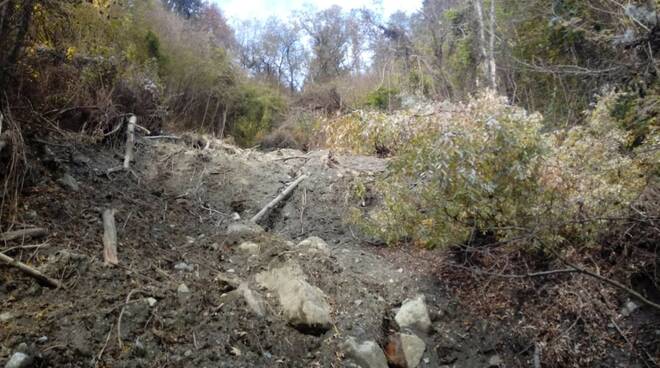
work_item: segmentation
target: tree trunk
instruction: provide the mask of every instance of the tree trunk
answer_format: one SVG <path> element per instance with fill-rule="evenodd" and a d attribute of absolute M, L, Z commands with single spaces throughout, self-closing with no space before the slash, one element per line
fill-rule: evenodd
<path fill-rule="evenodd" d="M 490 42 L 486 41 L 485 28 L 486 28 L 483 9 L 483 0 L 474 0 L 474 4 L 477 15 L 479 26 L 479 41 L 482 57 L 485 64 L 484 71 L 485 76 L 491 88 L 497 89 L 496 66 L 494 55 L 495 39 L 495 0 L 491 0 L 489 29 L 490 33 Z M 477 86 L 480 86 L 479 78 L 477 78 Z"/>
<path fill-rule="evenodd" d="M 489 54 L 489 69 L 490 73 L 491 85 L 494 90 L 497 90 L 498 85 L 497 80 L 497 70 L 495 56 L 495 40 L 496 18 L 496 6 L 495 4 L 496 0 L 490 0 L 490 18 L 489 27 L 490 31 Z"/>

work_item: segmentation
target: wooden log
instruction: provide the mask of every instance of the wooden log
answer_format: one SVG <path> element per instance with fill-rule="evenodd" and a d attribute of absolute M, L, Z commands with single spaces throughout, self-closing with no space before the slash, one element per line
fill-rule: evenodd
<path fill-rule="evenodd" d="M 307 175 L 304 174 L 299 177 L 293 182 L 281 193 L 254 216 L 250 219 L 253 223 L 257 223 L 266 213 L 275 207 L 293 191 L 303 180 L 307 178 Z"/>
<path fill-rule="evenodd" d="M 123 166 L 124 170 L 130 170 L 130 164 L 133 159 L 133 151 L 135 140 L 135 128 L 137 123 L 137 119 L 135 115 L 131 115 L 128 120 L 127 131 L 126 149 L 124 158 L 124 162 Z"/>
<path fill-rule="evenodd" d="M 39 271 L 17 260 L 2 253 L 0 253 L 0 261 L 18 269 L 24 273 L 49 286 L 56 288 L 62 288 L 63 286 L 60 282 L 45 275 Z"/>
<path fill-rule="evenodd" d="M 107 264 L 118 265 L 119 261 L 117 255 L 117 233 L 114 215 L 116 210 L 112 209 L 107 209 L 102 214 L 104 230 L 103 241 L 104 249 L 103 253 L 104 257 L 104 263 Z"/>
<path fill-rule="evenodd" d="M 24 229 L 12 231 L 7 232 L 0 234 L 0 241 L 10 241 L 18 239 L 22 240 L 41 237 L 45 236 L 49 233 L 46 229 L 40 228 L 27 228 L 29 229 Z"/>

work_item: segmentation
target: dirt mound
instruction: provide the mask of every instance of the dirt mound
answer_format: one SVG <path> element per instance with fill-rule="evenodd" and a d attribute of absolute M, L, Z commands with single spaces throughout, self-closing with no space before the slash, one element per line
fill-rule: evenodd
<path fill-rule="evenodd" d="M 16 222 L 47 228 L 50 233 L 42 243 L 6 244 L 4 252 L 63 282 L 66 288 L 57 290 L 43 287 L 9 267 L 0 268 L 0 365 L 24 351 L 38 367 L 274 367 L 349 367 L 364 357 L 347 357 L 346 341 L 363 342 L 376 355 L 392 341 L 416 341 L 420 366 L 490 367 L 516 360 L 515 349 L 530 342 L 514 341 L 504 333 L 492 333 L 496 325 L 471 316 L 446 294 L 444 286 L 433 273 L 433 252 L 410 255 L 363 246 L 343 219 L 354 179 L 369 180 L 386 170 L 387 161 L 370 157 L 335 156 L 326 150 L 306 153 L 286 149 L 265 154 L 228 146 L 216 141 L 194 147 L 177 142 L 139 140 L 135 171 L 106 174 L 122 160 L 110 147 L 77 145 L 73 142 L 32 143 L 29 160 L 36 163 Z M 422 294 L 433 326 L 422 333 L 400 329 L 394 317 L 404 301 Z M 102 209 L 115 208 L 119 242 L 119 267 L 108 267 L 102 263 Z M 263 227 L 241 226 L 302 173 L 308 176 L 286 200 L 259 223 Z M 267 274 L 290 266 L 291 273 L 264 281 Z M 284 305 L 294 299 L 299 306 Z M 397 351 L 413 351 L 405 346 Z"/>

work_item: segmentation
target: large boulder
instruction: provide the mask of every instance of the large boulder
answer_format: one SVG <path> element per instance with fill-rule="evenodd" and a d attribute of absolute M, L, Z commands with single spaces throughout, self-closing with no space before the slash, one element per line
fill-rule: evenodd
<path fill-rule="evenodd" d="M 431 320 L 425 303 L 425 299 L 423 295 L 418 295 L 417 297 L 405 301 L 395 316 L 395 320 L 401 329 L 408 329 L 417 330 L 426 333 L 430 331 L 431 327 Z"/>
<path fill-rule="evenodd" d="M 360 344 L 353 337 L 349 337 L 344 344 L 344 348 L 346 351 L 348 357 L 350 358 L 362 368 L 388 368 L 388 364 L 385 356 L 379 345 L 373 341 L 366 341 Z"/>
<path fill-rule="evenodd" d="M 284 315 L 289 323 L 301 332 L 319 335 L 330 329 L 332 323 L 330 306 L 326 300 L 326 295 L 318 288 L 308 283 L 305 279 L 301 268 L 296 263 L 288 263 L 281 267 L 262 272 L 256 276 L 257 283 L 271 291 L 276 292 Z"/>

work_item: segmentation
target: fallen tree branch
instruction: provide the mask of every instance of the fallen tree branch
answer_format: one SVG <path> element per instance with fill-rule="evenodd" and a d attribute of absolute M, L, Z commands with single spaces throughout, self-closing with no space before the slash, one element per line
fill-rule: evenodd
<path fill-rule="evenodd" d="M 3 253 L 0 253 L 0 261 L 18 269 L 29 276 L 45 284 L 55 288 L 62 288 L 63 286 L 60 282 L 56 280 L 45 275 L 39 271 L 13 258 L 8 256 Z"/>
<path fill-rule="evenodd" d="M 113 209 L 107 209 L 102 214 L 104 230 L 103 240 L 104 248 L 103 254 L 104 256 L 104 263 L 107 264 L 117 265 L 119 262 L 117 255 L 117 233 L 114 216 L 115 210 Z"/>
<path fill-rule="evenodd" d="M 136 115 L 131 115 L 128 120 L 127 131 L 126 150 L 124 158 L 124 162 L 123 167 L 126 171 L 130 169 L 130 164 L 133 159 L 133 150 L 135 142 L 135 138 L 134 134 L 137 121 Z"/>
<path fill-rule="evenodd" d="M 269 203 L 260 211 L 256 215 L 251 218 L 250 222 L 256 223 L 270 210 L 275 207 L 293 191 L 303 180 L 308 176 L 303 174 L 293 182 L 281 193 L 274 199 Z"/>
<path fill-rule="evenodd" d="M 286 161 L 294 159 L 305 159 L 307 160 L 311 158 L 307 156 L 288 156 L 290 157 L 277 158 L 270 160 L 273 161 Z"/>
<path fill-rule="evenodd" d="M 522 274 L 502 274 L 489 272 L 453 264 L 449 264 L 449 266 L 464 269 L 478 274 L 511 279 L 538 277 L 564 273 L 578 273 L 592 277 L 628 293 L 636 298 L 643 303 L 657 310 L 660 310 L 660 305 L 657 304 L 646 298 L 634 290 L 614 280 L 605 277 L 586 269 L 577 266 L 563 259 L 553 252 L 557 258 L 570 267 L 569 269 L 561 269 Z"/>
<path fill-rule="evenodd" d="M 7 242 L 5 241 L 10 241 L 18 239 L 22 240 L 41 237 L 45 236 L 49 233 L 46 229 L 42 228 L 27 228 L 29 229 L 24 229 L 12 231 L 7 232 L 0 234 L 0 241 Z"/>
<path fill-rule="evenodd" d="M 142 138 L 147 139 L 165 139 L 180 140 L 181 138 L 177 136 L 169 135 L 161 135 L 159 136 L 147 136 Z"/>

